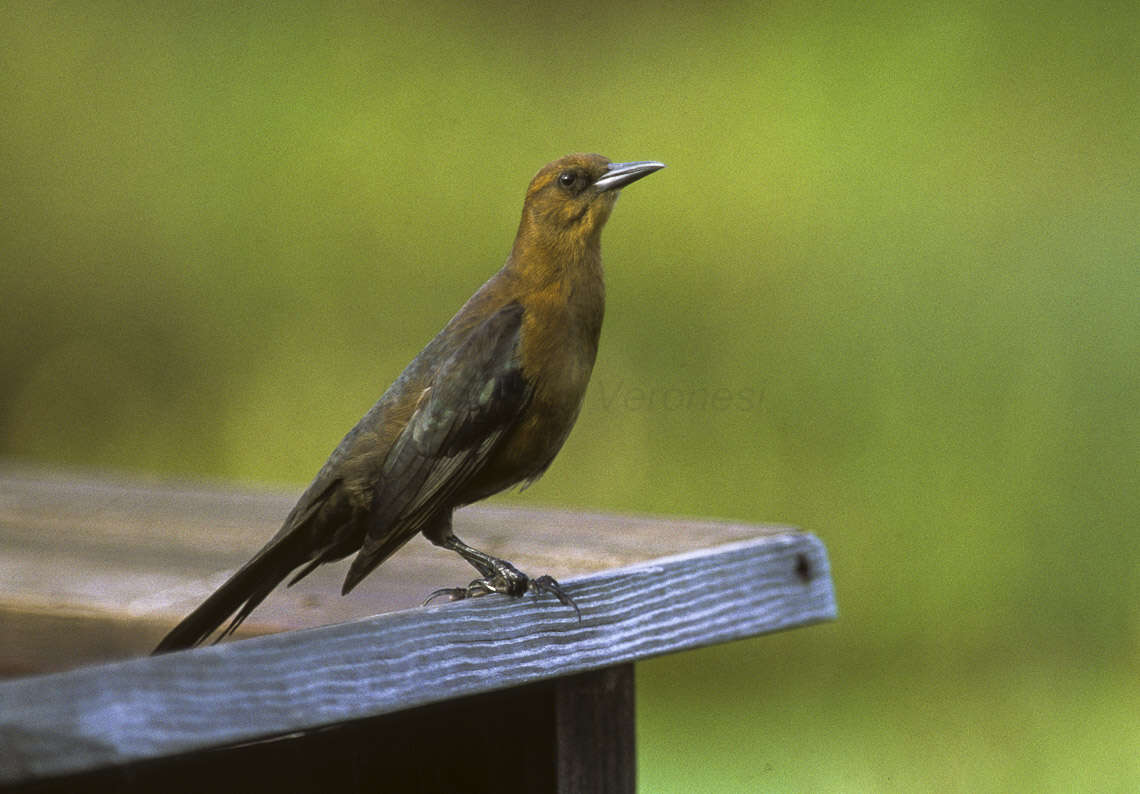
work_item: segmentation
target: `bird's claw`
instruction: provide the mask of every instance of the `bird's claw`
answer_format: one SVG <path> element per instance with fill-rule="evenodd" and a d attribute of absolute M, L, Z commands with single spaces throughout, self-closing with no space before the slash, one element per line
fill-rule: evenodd
<path fill-rule="evenodd" d="M 562 587 L 559 582 L 549 575 L 543 575 L 528 581 L 528 590 L 537 594 L 548 593 L 556 597 L 559 602 L 574 609 L 579 623 L 581 623 L 582 618 L 580 609 L 576 603 Z"/>
<path fill-rule="evenodd" d="M 438 597 L 447 596 L 448 601 L 456 601 L 479 596 L 494 592 L 487 580 L 478 579 L 473 581 L 466 587 L 443 588 L 433 591 L 423 603 L 425 607 Z"/>
<path fill-rule="evenodd" d="M 422 606 L 426 606 L 430 605 L 432 601 L 442 596 L 447 596 L 448 602 L 453 601 L 460 600 L 466 597 L 466 588 L 442 588 L 434 591 L 423 602 Z"/>

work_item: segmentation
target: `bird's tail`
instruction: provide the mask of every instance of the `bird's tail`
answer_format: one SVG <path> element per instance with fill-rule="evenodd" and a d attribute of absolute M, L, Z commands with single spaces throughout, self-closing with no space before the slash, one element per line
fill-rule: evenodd
<path fill-rule="evenodd" d="M 232 633 L 263 599 L 295 569 L 307 561 L 309 557 L 300 543 L 300 533 L 291 533 L 276 539 L 260 551 L 217 590 L 173 628 L 154 649 L 154 654 L 194 647 L 206 641 L 215 630 L 228 620 L 228 624 L 215 641 L 220 640 Z"/>

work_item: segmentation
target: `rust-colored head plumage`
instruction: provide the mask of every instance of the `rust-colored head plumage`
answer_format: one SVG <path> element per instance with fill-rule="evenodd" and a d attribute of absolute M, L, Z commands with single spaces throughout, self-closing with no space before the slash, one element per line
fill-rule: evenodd
<path fill-rule="evenodd" d="M 661 163 L 650 161 L 615 163 L 600 155 L 580 153 L 565 156 L 546 165 L 535 176 L 528 187 L 518 238 L 526 244 L 569 253 L 598 243 L 601 230 L 607 220 L 621 188 L 663 167 Z"/>

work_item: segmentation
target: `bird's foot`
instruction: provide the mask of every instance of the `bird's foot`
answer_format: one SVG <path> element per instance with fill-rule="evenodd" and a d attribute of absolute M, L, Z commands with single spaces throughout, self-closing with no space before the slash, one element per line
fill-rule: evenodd
<path fill-rule="evenodd" d="M 546 574 L 534 580 L 508 562 L 468 546 L 451 533 L 436 543 L 457 552 L 483 575 L 465 587 L 440 589 L 430 595 L 425 604 L 441 596 L 447 596 L 449 601 L 495 593 L 500 593 L 517 597 L 527 592 L 552 594 L 564 605 L 573 607 L 581 623 L 581 612 L 577 605 L 554 578 Z"/>
<path fill-rule="evenodd" d="M 556 597 L 563 605 L 572 607 L 581 623 L 581 611 L 577 604 L 554 578 L 548 575 L 544 575 L 537 578 L 530 578 L 509 564 L 504 562 L 504 567 L 491 576 L 474 580 L 465 587 L 443 588 L 433 591 L 424 602 L 425 607 L 437 598 L 446 596 L 448 601 L 453 601 L 482 596 L 491 593 L 500 593 L 518 597 L 529 591 L 537 594 L 548 593 Z"/>
<path fill-rule="evenodd" d="M 485 595 L 491 593 L 500 593 L 513 596 L 520 596 L 529 590 L 530 578 L 508 562 L 488 556 L 485 560 L 481 558 L 477 566 L 484 577 L 473 580 L 467 587 L 444 588 L 434 591 L 428 598 L 425 605 L 436 598 L 446 595 L 450 601 Z"/>

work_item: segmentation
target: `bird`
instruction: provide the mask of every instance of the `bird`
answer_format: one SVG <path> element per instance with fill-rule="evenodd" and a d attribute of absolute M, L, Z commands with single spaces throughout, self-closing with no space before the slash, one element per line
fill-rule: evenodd
<path fill-rule="evenodd" d="M 210 596 L 172 629 L 153 651 L 157 654 L 201 645 L 221 628 L 215 642 L 229 636 L 286 577 L 291 586 L 320 566 L 355 554 L 342 585 L 342 596 L 419 532 L 436 545 L 456 552 L 480 574 L 467 587 L 442 588 L 428 596 L 458 599 L 494 593 L 552 595 L 564 604 L 579 609 L 557 581 L 546 574 L 533 579 L 508 562 L 467 545 L 452 532 L 452 511 L 517 485 L 528 486 L 546 471 L 568 436 L 578 416 L 597 354 L 605 304 L 600 238 L 621 189 L 666 166 L 658 161 L 612 162 L 599 154 L 570 154 L 543 166 L 529 183 L 515 240 L 505 263 L 466 302 L 338 444 L 271 539 Z"/>

